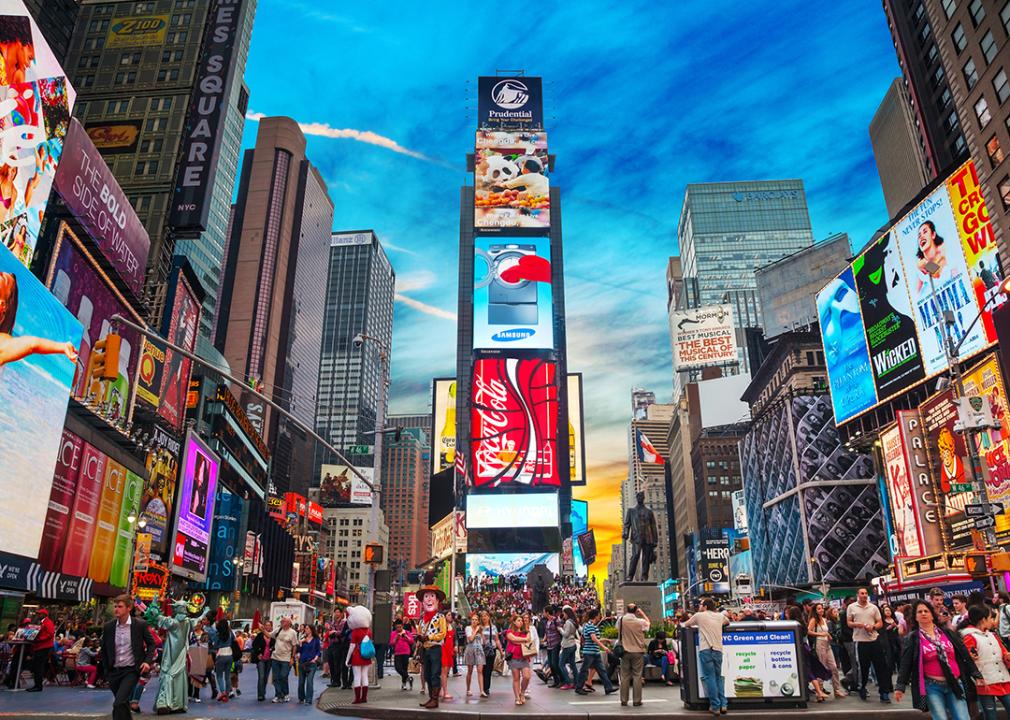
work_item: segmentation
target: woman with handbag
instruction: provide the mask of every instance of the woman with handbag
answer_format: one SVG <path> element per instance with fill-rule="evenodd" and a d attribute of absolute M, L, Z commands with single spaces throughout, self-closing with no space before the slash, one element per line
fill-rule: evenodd
<path fill-rule="evenodd" d="M 843 698 L 848 694 L 841 685 L 839 669 L 831 645 L 831 634 L 824 604 L 816 603 L 807 626 L 807 639 L 813 639 L 815 654 L 820 663 L 830 672 L 832 689 L 834 696 L 839 699 Z"/>
<path fill-rule="evenodd" d="M 1010 671 L 1007 666 L 1010 661 L 1010 654 L 997 635 L 993 632 L 997 625 L 996 615 L 987 607 L 973 605 L 968 608 L 964 625 L 960 632 L 966 647 L 984 679 L 976 682 L 977 697 L 983 711 L 984 720 L 997 720 L 997 700 L 1001 703 L 1006 711 L 1010 714 Z"/>
<path fill-rule="evenodd" d="M 491 622 L 489 613 L 482 610 L 479 614 L 479 623 L 482 629 L 481 634 L 482 648 L 484 655 L 484 664 L 482 668 L 482 674 L 481 697 L 485 698 L 489 696 L 492 674 L 496 664 L 496 660 L 502 653 L 497 625 Z"/>
<path fill-rule="evenodd" d="M 901 702 L 906 688 L 910 683 L 914 707 L 929 712 L 933 720 L 970 720 L 965 695 L 965 684 L 982 676 L 957 633 L 942 626 L 933 605 L 924 600 L 918 600 L 913 605 L 909 629 L 903 648 L 897 682 L 896 701 Z"/>
<path fill-rule="evenodd" d="M 507 644 L 506 649 L 506 654 L 512 675 L 512 684 L 516 705 L 525 705 L 525 694 L 530 682 L 531 677 L 530 660 L 536 653 L 528 627 L 523 616 L 516 614 L 512 619 L 506 635 Z"/>
<path fill-rule="evenodd" d="M 466 667 L 466 696 L 471 697 L 473 694 L 471 690 L 471 682 L 474 669 L 477 668 L 478 684 L 482 686 L 483 674 L 483 667 L 486 661 L 483 645 L 483 628 L 477 613 L 472 613 L 469 625 L 465 628 L 466 646 L 464 652 L 464 663 Z M 484 696 L 483 690 L 479 693 Z"/>
<path fill-rule="evenodd" d="M 300 671 L 298 677 L 298 700 L 300 704 L 311 704 L 314 697 L 314 675 L 318 667 L 322 651 L 321 644 L 312 625 L 307 623 L 302 626 L 302 638 L 298 653 L 298 663 Z"/>

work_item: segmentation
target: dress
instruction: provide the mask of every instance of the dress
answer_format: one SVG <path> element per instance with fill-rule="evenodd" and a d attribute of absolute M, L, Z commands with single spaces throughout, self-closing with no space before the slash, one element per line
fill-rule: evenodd
<path fill-rule="evenodd" d="M 455 630 L 450 626 L 447 630 L 442 646 L 442 668 L 450 667 L 451 669 L 453 661 L 453 656 L 455 649 Z"/>
<path fill-rule="evenodd" d="M 353 667 L 371 666 L 372 660 L 363 658 L 360 652 L 361 644 L 365 637 L 370 635 L 370 628 L 359 628 L 352 631 L 350 641 L 354 645 L 349 664 Z"/>
<path fill-rule="evenodd" d="M 466 632 L 468 641 L 465 648 L 463 661 L 466 666 L 483 666 L 485 662 L 485 654 L 483 644 L 483 629 L 477 632 L 474 631 L 472 627 L 467 627 Z"/>
<path fill-rule="evenodd" d="M 175 617 L 161 617 L 158 621 L 158 626 L 166 631 L 161 660 L 159 691 L 155 703 L 155 709 L 166 708 L 171 711 L 188 711 L 188 686 L 187 669 L 188 640 L 192 629 L 192 621 L 183 615 Z"/>

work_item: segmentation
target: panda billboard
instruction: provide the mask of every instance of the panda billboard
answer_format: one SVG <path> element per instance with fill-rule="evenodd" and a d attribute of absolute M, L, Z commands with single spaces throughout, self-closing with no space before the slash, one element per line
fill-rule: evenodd
<path fill-rule="evenodd" d="M 475 148 L 475 207 L 474 226 L 479 229 L 514 228 L 548 229 L 550 225 L 550 208 L 547 143 L 546 132 L 506 132 L 481 130 L 477 132 Z"/>

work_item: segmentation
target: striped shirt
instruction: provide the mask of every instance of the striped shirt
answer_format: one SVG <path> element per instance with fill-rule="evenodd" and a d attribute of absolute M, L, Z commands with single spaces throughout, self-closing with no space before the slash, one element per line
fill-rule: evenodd
<path fill-rule="evenodd" d="M 599 654 L 600 650 L 599 646 L 592 638 L 593 634 L 598 636 L 598 628 L 593 622 L 586 622 L 583 626 L 582 633 L 583 639 L 582 654 Z"/>

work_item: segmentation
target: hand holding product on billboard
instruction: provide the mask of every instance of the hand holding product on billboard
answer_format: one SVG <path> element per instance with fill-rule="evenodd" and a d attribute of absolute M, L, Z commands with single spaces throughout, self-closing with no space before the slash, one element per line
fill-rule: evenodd
<path fill-rule="evenodd" d="M 552 274 L 550 243 L 548 238 L 506 238 L 476 237 L 475 242 L 473 318 L 473 348 L 478 349 L 508 348 L 513 349 L 550 349 L 554 347 Z"/>
<path fill-rule="evenodd" d="M 548 228 L 550 224 L 550 203 L 546 133 L 515 133 L 479 131 L 476 137 L 475 162 L 475 211 L 474 226 L 478 228 Z"/>

